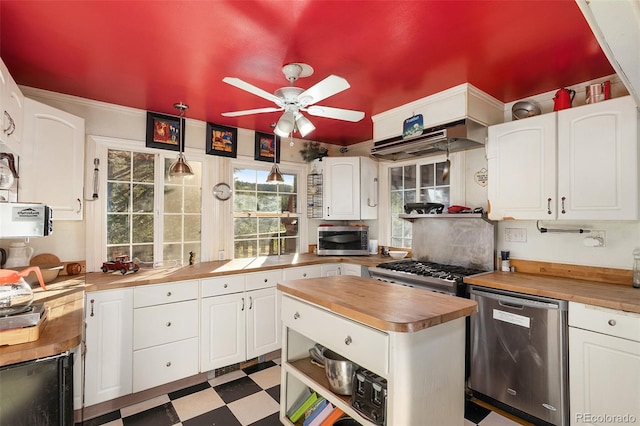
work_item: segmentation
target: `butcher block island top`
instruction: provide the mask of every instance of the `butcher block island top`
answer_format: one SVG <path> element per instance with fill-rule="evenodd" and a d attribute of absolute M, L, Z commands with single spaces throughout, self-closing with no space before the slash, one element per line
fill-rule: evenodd
<path fill-rule="evenodd" d="M 283 292 L 320 306 L 331 311 L 380 330 L 398 332 L 414 332 L 463 317 L 468 316 L 477 311 L 477 303 L 471 300 L 403 286 L 355 276 L 333 276 L 328 277 L 283 281 L 276 287 Z"/>

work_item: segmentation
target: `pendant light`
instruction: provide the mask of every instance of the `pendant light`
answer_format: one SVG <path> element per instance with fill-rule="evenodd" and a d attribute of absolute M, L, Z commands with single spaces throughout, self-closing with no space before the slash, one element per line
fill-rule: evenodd
<path fill-rule="evenodd" d="M 275 124 L 271 124 L 274 129 L 274 149 L 273 153 L 274 157 L 274 163 L 270 172 L 267 178 L 267 182 L 274 182 L 279 183 L 284 181 L 283 177 L 279 169 L 277 162 L 277 143 L 276 137 L 277 139 L 276 130 L 277 126 Z"/>
<path fill-rule="evenodd" d="M 191 168 L 187 162 L 182 150 L 183 148 L 183 127 L 184 114 L 185 110 L 189 108 L 187 105 L 180 102 L 174 104 L 174 108 L 178 109 L 180 111 L 179 130 L 178 137 L 179 149 L 179 153 L 176 161 L 172 163 L 169 169 L 169 177 L 185 177 L 192 176 L 194 173 Z"/>

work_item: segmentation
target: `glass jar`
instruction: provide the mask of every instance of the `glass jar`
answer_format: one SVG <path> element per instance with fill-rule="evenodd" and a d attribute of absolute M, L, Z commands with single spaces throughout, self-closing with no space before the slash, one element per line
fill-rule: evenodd
<path fill-rule="evenodd" d="M 637 249 L 633 251 L 634 260 L 633 271 L 633 287 L 638 288 L 640 288 L 640 249 Z"/>

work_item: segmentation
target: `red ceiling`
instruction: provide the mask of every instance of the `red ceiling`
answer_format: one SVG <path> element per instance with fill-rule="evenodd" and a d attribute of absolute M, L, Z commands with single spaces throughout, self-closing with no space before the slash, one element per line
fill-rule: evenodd
<path fill-rule="evenodd" d="M 312 76 L 299 79 L 295 85 L 306 89 L 332 73 L 347 78 L 352 88 L 322 101 L 320 105 L 365 111 L 364 120 L 354 123 L 310 116 L 317 129 L 306 138 L 344 146 L 372 139 L 372 115 L 466 82 L 504 102 L 508 102 L 614 73 L 573 0 L 537 1 L 434 1 L 299 0 L 293 1 L 112 1 L 26 1 L 0 0 L 0 55 L 19 84 L 162 113 L 176 114 L 173 104 L 179 101 L 189 104 L 187 118 L 267 132 L 281 114 L 276 112 L 235 118 L 222 117 L 220 112 L 269 107 L 275 104 L 222 82 L 224 76 L 238 77 L 269 92 L 288 84 L 280 68 L 290 62 L 308 63 L 316 70 Z"/>

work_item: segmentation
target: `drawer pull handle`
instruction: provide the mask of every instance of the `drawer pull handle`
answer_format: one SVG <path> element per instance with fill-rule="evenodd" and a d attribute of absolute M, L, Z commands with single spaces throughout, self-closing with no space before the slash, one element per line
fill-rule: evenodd
<path fill-rule="evenodd" d="M 168 327 L 169 327 L 173 324 L 171 322 L 167 322 L 166 325 Z"/>
<path fill-rule="evenodd" d="M 293 316 L 294 320 L 298 319 L 299 317 L 300 319 L 300 315 L 299 312 L 295 312 Z"/>
<path fill-rule="evenodd" d="M 249 310 L 253 309 L 252 308 L 252 296 L 250 296 L 249 299 Z"/>
<path fill-rule="evenodd" d="M 166 367 L 170 367 L 171 366 L 171 362 L 170 361 L 166 363 Z"/>
<path fill-rule="evenodd" d="M 171 291 L 167 292 L 167 297 L 169 297 L 173 294 L 170 292 Z"/>
<path fill-rule="evenodd" d="M 352 338 L 349 336 L 347 336 L 344 341 L 346 345 L 350 345 L 352 342 Z"/>
<path fill-rule="evenodd" d="M 614 319 L 610 319 L 608 322 L 608 323 L 610 326 L 614 326 L 616 325 L 616 321 Z"/>
<path fill-rule="evenodd" d="M 547 201 L 548 205 L 547 207 L 548 211 L 547 212 L 549 215 L 552 214 L 551 210 L 550 208 L 552 199 L 550 198 L 549 197 Z"/>
<path fill-rule="evenodd" d="M 225 283 L 223 286 L 224 288 L 228 288 L 228 284 Z"/>
<path fill-rule="evenodd" d="M 241 298 L 242 304 L 241 311 L 244 311 L 245 307 L 245 298 L 243 297 Z"/>
<path fill-rule="evenodd" d="M 91 307 L 90 316 L 93 317 L 94 315 L 94 305 L 95 299 L 91 299 L 90 301 Z"/>
<path fill-rule="evenodd" d="M 562 214 L 566 214 L 565 205 L 566 197 L 561 197 L 561 208 L 562 208 L 561 212 Z"/>

